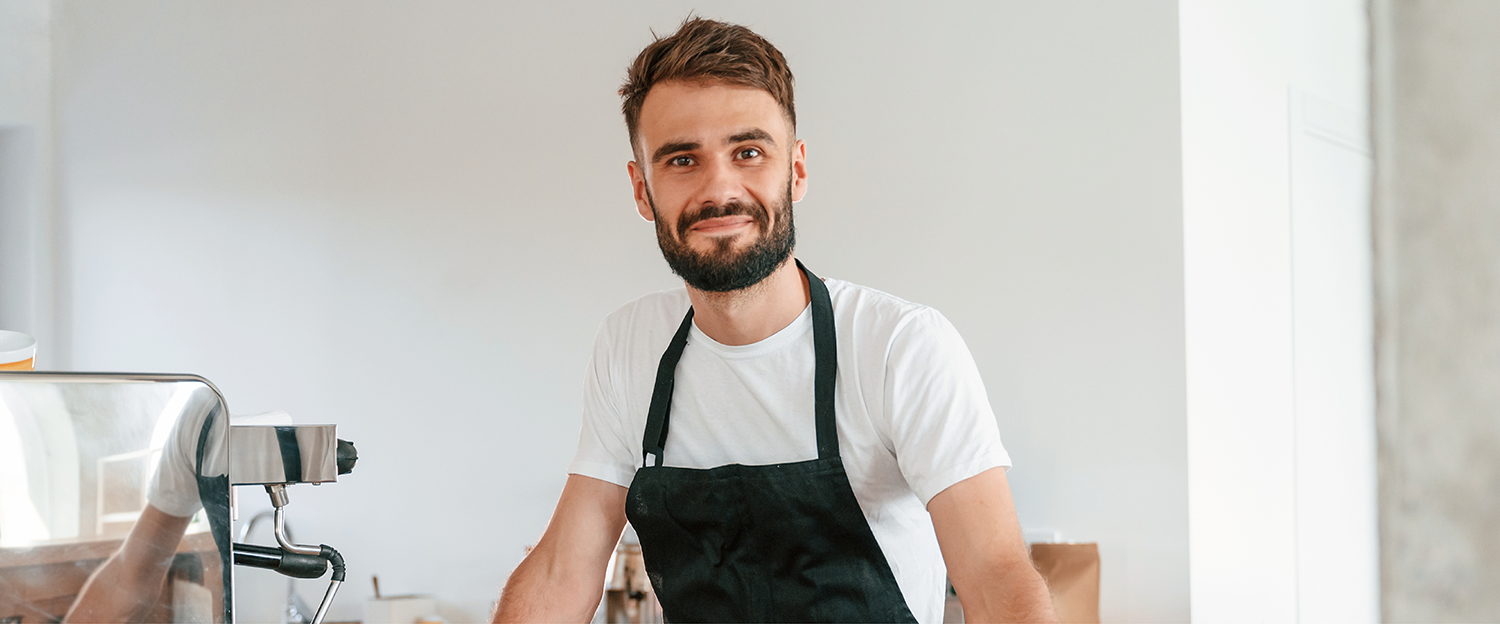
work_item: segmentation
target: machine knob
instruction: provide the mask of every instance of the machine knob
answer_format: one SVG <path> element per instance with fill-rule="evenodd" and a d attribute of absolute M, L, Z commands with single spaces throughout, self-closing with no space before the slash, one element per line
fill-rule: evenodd
<path fill-rule="evenodd" d="M 337 474 L 342 475 L 350 473 L 358 459 L 357 451 L 353 443 L 342 439 L 337 440 L 336 458 Z"/>

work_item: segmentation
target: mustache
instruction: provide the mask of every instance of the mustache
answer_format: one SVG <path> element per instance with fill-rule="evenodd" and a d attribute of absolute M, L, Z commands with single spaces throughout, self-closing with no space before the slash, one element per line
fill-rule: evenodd
<path fill-rule="evenodd" d="M 752 218 L 764 233 L 769 225 L 769 213 L 760 203 L 731 202 L 722 205 L 718 204 L 708 205 L 690 213 L 685 213 L 679 220 L 677 226 L 679 240 L 685 239 L 690 228 L 697 223 L 709 219 L 730 216 L 747 216 Z"/>

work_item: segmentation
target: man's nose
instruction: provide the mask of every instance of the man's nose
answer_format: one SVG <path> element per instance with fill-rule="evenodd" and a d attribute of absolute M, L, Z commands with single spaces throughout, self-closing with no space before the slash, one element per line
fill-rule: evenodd
<path fill-rule="evenodd" d="M 744 191 L 740 171 L 730 162 L 723 159 L 714 159 L 705 166 L 702 186 L 696 203 L 701 206 L 710 205 L 725 205 L 743 200 Z"/>

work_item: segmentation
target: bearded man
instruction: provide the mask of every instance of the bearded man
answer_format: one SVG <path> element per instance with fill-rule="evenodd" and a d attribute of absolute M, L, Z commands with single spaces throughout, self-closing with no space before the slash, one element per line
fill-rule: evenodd
<path fill-rule="evenodd" d="M 627 165 L 638 211 L 654 225 L 663 256 L 686 288 L 644 296 L 612 313 L 601 326 L 586 375 L 582 434 L 569 477 L 546 533 L 505 585 L 495 621 L 589 621 L 599 605 L 604 571 L 628 518 L 639 537 L 649 578 L 668 621 L 941 622 L 946 579 L 951 579 L 968 621 L 1055 621 L 1046 586 L 1029 561 L 1005 476 L 1010 463 L 974 361 L 953 326 L 935 310 L 844 281 L 820 279 L 794 258 L 793 204 L 807 192 L 806 148 L 797 136 L 791 72 L 779 50 L 745 27 L 691 18 L 673 35 L 653 41 L 636 59 L 620 92 L 635 159 Z"/>

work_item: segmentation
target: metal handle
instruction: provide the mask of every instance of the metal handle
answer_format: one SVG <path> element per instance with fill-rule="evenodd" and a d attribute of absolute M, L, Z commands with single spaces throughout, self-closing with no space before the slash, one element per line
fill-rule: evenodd
<path fill-rule="evenodd" d="M 274 509 L 274 516 L 273 523 L 275 539 L 280 547 L 288 551 L 300 554 L 317 555 L 321 553 L 321 546 L 296 545 L 290 538 L 286 531 L 284 506 L 289 502 L 285 484 L 265 485 L 271 498 Z"/>

